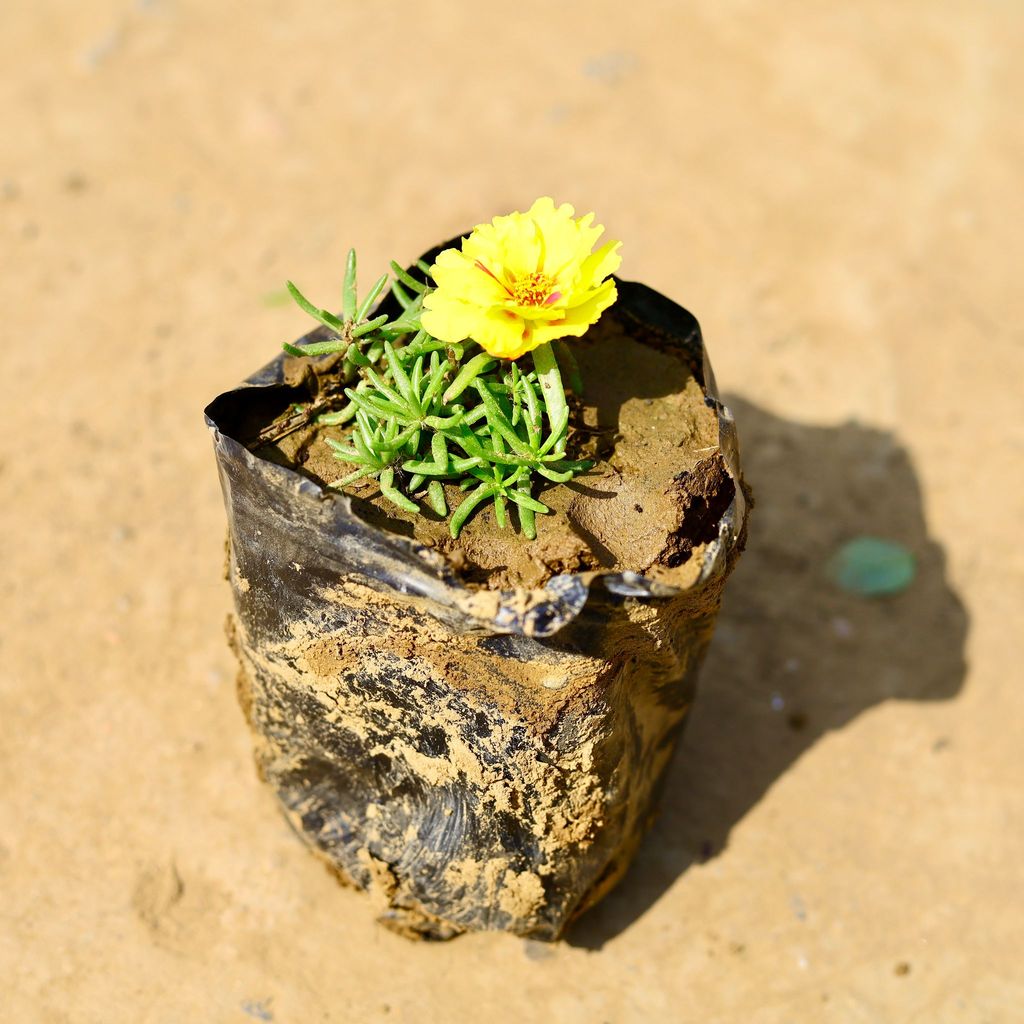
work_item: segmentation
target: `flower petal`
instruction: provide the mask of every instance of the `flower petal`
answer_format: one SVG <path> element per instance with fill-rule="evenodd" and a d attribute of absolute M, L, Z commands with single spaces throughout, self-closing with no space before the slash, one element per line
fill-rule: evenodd
<path fill-rule="evenodd" d="M 583 261 L 580 267 L 579 282 L 581 286 L 586 288 L 595 287 L 611 274 L 618 270 L 621 264 L 621 257 L 617 252 L 622 242 L 614 241 L 607 243 Z"/>
<path fill-rule="evenodd" d="M 472 336 L 476 325 L 481 319 L 481 310 L 479 306 L 452 297 L 439 289 L 427 293 L 423 301 L 423 310 L 421 316 L 421 325 L 432 337 L 450 344 L 454 344 Z"/>
<path fill-rule="evenodd" d="M 505 359 L 516 359 L 536 346 L 540 342 L 533 340 L 533 330 L 524 320 L 509 311 L 501 310 L 491 310 L 476 324 L 472 337 L 488 354 Z"/>
<path fill-rule="evenodd" d="M 431 272 L 437 287 L 443 292 L 459 296 L 464 300 L 486 305 L 491 303 L 500 302 L 508 298 L 508 292 L 483 263 L 469 258 L 464 253 L 454 249 L 448 249 L 439 254 Z"/>
<path fill-rule="evenodd" d="M 471 337 L 494 356 L 515 359 L 546 341 L 561 337 L 582 335 L 617 297 L 614 282 L 607 277 L 620 267 L 619 242 L 608 242 L 594 253 L 593 249 L 604 228 L 593 224 L 593 213 L 576 219 L 571 204 L 556 206 L 551 196 L 538 198 L 526 213 L 515 212 L 478 226 L 461 241 L 461 250 L 449 249 L 439 254 L 432 271 L 437 288 L 424 298 L 423 328 L 446 342 Z"/>
<path fill-rule="evenodd" d="M 565 324 L 574 326 L 581 324 L 588 326 L 597 321 L 603 311 L 615 302 L 617 295 L 617 290 L 614 281 L 609 279 L 598 288 L 590 293 L 585 300 L 565 310 Z"/>

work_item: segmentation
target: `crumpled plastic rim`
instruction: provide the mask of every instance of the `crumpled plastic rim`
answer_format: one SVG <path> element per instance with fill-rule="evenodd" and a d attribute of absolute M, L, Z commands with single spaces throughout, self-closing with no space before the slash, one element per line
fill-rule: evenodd
<path fill-rule="evenodd" d="M 409 538 L 383 530 L 363 520 L 352 509 L 348 495 L 330 491 L 292 469 L 259 460 L 236 439 L 223 432 L 215 418 L 218 405 L 230 395 L 252 388 L 269 388 L 285 386 L 283 352 L 240 385 L 216 398 L 205 410 L 206 425 L 212 432 L 219 459 L 239 458 L 261 462 L 263 470 L 281 478 L 279 483 L 317 501 L 336 503 L 343 519 L 356 520 L 405 565 L 401 578 L 388 581 L 401 593 L 414 593 L 456 608 L 479 628 L 495 633 L 516 634 L 539 638 L 554 635 L 580 614 L 596 581 L 617 598 L 647 600 L 670 598 L 699 586 L 723 572 L 745 524 L 747 506 L 741 482 L 736 424 L 730 410 L 718 399 L 714 376 L 696 319 L 685 309 L 643 284 L 616 279 L 621 312 L 689 353 L 710 407 L 716 410 L 719 429 L 719 444 L 725 466 L 735 485 L 735 496 L 719 522 L 717 538 L 705 546 L 698 578 L 684 588 L 660 582 L 631 571 L 612 572 L 597 570 L 554 576 L 542 588 L 487 591 L 497 596 L 495 614 L 484 618 L 477 609 L 480 591 L 467 588 L 437 553 Z M 397 315 L 390 295 L 378 305 L 377 311 Z M 324 329 L 318 327 L 295 344 L 323 339 Z M 429 263 L 440 250 L 459 243 L 457 239 L 429 251 L 421 259 Z M 680 333 L 679 324 L 689 324 L 688 330 Z"/>

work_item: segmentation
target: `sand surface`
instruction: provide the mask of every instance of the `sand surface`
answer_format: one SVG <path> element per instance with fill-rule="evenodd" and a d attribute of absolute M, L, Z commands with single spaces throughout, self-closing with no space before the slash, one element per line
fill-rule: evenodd
<path fill-rule="evenodd" d="M 1016 537 L 1024 515 L 1023 165 L 1024 9 L 1014 2 L 663 2 L 515 5 L 164 0 L 11 0 L 0 8 L 0 228 L 4 242 L 0 489 L 0 1019 L 6 1024 L 234 1022 L 653 1022 L 1011 1024 L 1024 1014 L 1024 677 L 1024 555 Z M 545 192 L 593 210 L 624 245 L 622 274 L 663 290 L 696 312 L 741 429 L 747 474 L 759 497 L 747 553 L 733 579 L 685 744 L 670 776 L 663 815 L 622 887 L 554 948 L 491 934 L 415 946 L 376 927 L 367 899 L 339 888 L 290 833 L 254 773 L 224 636 L 223 511 L 201 408 L 306 329 L 305 317 L 281 298 L 286 276 L 324 305 L 336 304 L 345 249 L 356 243 L 368 272 Z M 840 543 L 866 533 L 906 543 L 920 561 L 915 583 L 899 597 L 870 602 L 836 590 L 823 567 Z"/>

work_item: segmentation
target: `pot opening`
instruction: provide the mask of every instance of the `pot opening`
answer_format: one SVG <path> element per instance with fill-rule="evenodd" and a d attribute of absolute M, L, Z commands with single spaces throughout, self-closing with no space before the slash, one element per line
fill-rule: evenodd
<path fill-rule="evenodd" d="M 557 575 L 594 571 L 613 573 L 631 571 L 674 586 L 690 586 L 700 575 L 702 548 L 718 539 L 720 522 L 734 499 L 736 487 L 720 451 L 718 410 L 708 399 L 690 352 L 622 308 L 614 305 L 584 337 L 571 343 L 584 383 L 582 396 L 573 398 L 569 457 L 593 459 L 594 468 L 566 484 L 546 483 L 535 495 L 553 510 L 537 519 L 537 539 L 529 542 L 521 535 L 513 512 L 508 529 L 498 530 L 492 506 L 472 516 L 457 539 L 450 538 L 447 522 L 424 504 L 420 515 L 399 510 L 382 496 L 374 480 L 360 482 L 346 489 L 354 513 L 379 529 L 408 537 L 440 553 L 466 583 L 491 589 L 537 588 Z M 327 489 L 351 468 L 334 458 L 324 438 L 343 439 L 347 428 L 318 425 L 314 416 L 343 400 L 337 359 L 283 360 L 282 368 L 287 384 L 232 393 L 239 407 L 222 410 L 238 432 L 234 436 L 259 458 L 281 465 Z M 452 509 L 463 499 L 457 488 L 447 487 L 445 495 Z"/>

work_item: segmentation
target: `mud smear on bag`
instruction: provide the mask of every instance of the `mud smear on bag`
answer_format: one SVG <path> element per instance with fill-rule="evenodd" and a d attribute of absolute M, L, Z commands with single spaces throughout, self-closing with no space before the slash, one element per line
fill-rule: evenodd
<path fill-rule="evenodd" d="M 332 455 L 313 419 L 344 402 L 337 359 L 277 359 L 207 407 L 229 519 L 229 574 L 235 600 L 228 633 L 240 664 L 239 699 L 254 733 L 257 769 L 276 793 L 289 822 L 338 878 L 370 892 L 381 922 L 406 935 L 442 940 L 466 931 L 494 929 L 550 940 L 619 881 L 652 818 L 664 772 L 695 695 L 697 673 L 713 629 L 723 586 L 744 544 L 749 496 L 742 484 L 734 420 L 717 399 L 698 324 L 690 313 L 642 285 L 620 281 L 620 300 L 574 349 L 586 385 L 573 425 L 571 454 L 597 460 L 590 474 L 539 493 L 556 514 L 538 518 L 536 542 L 497 528 L 490 509 L 473 517 L 456 543 L 439 517 L 396 515 L 371 485 L 352 496 L 323 486 L 347 471 Z"/>

